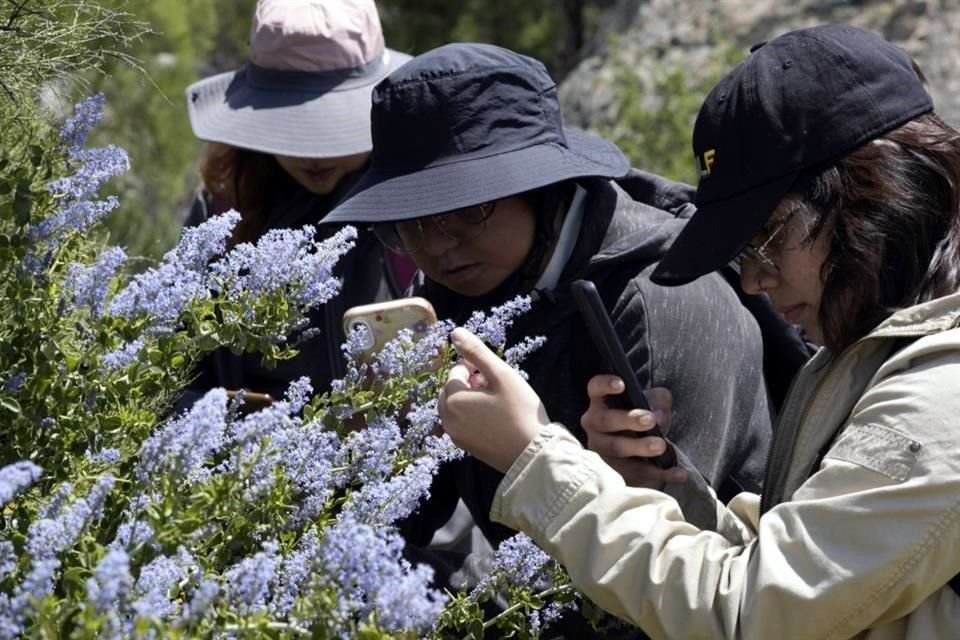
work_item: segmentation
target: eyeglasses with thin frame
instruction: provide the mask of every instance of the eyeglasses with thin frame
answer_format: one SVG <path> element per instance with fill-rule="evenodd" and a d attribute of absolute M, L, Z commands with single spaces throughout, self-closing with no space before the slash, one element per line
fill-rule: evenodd
<path fill-rule="evenodd" d="M 422 247 L 424 235 L 423 224 L 427 221 L 431 221 L 447 236 L 461 241 L 473 239 L 481 235 L 486 228 L 486 222 L 494 213 L 496 201 L 485 203 L 448 212 L 405 221 L 379 224 L 373 226 L 373 230 L 378 239 L 388 248 L 399 253 L 413 253 Z"/>
<path fill-rule="evenodd" d="M 782 235 L 790 221 L 800 209 L 800 207 L 794 207 L 789 211 L 773 229 L 768 234 L 765 240 L 759 246 L 755 246 L 748 244 L 737 256 L 738 263 L 745 258 L 760 265 L 762 267 L 778 274 L 780 270 L 770 256 L 771 249 L 778 249 L 782 243 L 783 239 Z"/>

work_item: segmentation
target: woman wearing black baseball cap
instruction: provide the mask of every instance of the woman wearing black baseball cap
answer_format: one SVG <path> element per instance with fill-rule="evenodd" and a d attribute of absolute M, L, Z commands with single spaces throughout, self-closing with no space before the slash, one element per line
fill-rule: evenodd
<path fill-rule="evenodd" d="M 458 328 L 451 338 L 469 365 L 455 367 L 440 404 L 444 428 L 468 452 L 507 474 L 495 497 L 491 518 L 526 532 L 567 567 L 575 584 L 600 606 L 636 623 L 653 638 L 960 638 L 960 195 L 960 134 L 937 117 L 918 71 L 904 52 L 875 34 L 846 26 L 824 26 L 788 33 L 760 46 L 717 85 L 704 102 L 694 130 L 694 148 L 701 170 L 696 213 L 651 276 L 665 285 L 689 282 L 734 259 L 740 264 L 743 288 L 769 297 L 774 306 L 825 346 L 796 377 L 775 431 L 762 495 L 742 494 L 725 505 L 692 484 L 673 492 L 683 503 L 659 491 L 627 488 L 620 477 L 546 418 L 537 394 L 470 334 Z M 590 381 L 592 403 L 582 422 L 591 434 L 645 429 L 623 412 L 607 408 L 604 399 L 618 390 L 605 375 Z M 473 366 L 485 374 L 486 388 L 471 388 Z M 600 452 L 622 437 L 594 438 Z M 667 411 L 669 394 L 661 390 L 652 400 Z"/>
<path fill-rule="evenodd" d="M 650 386 L 678 386 L 689 401 L 678 400 L 672 434 L 677 445 L 718 489 L 733 494 L 738 486 L 758 486 L 770 432 L 759 331 L 755 321 L 720 275 L 710 275 L 687 287 L 667 288 L 652 284 L 647 277 L 684 223 L 677 217 L 689 208 L 693 189 L 629 169 L 628 161 L 612 143 L 563 126 L 555 83 L 540 62 L 497 46 L 459 43 L 444 46 L 414 58 L 375 87 L 371 112 L 373 147 L 369 169 L 323 222 L 369 224 L 388 248 L 408 253 L 422 271 L 415 292 L 431 301 L 441 317 L 463 322 L 473 314 L 527 293 L 536 300 L 511 330 L 511 344 L 523 336 L 546 336 L 547 344 L 522 364 L 552 414 L 582 438 L 578 420 L 589 404 L 584 387 L 591 376 L 605 371 L 573 304 L 570 283 L 580 277 L 595 280 L 642 384 Z M 462 497 L 487 538 L 497 543 L 515 532 L 489 521 L 488 512 L 502 474 L 469 457 L 443 470 L 419 516 L 420 531 L 410 533 L 409 540 L 424 543 Z M 630 442 L 625 454 L 648 454 L 643 438 Z M 629 476 L 634 461 L 624 459 L 622 469 Z M 737 368 L 733 377 L 720 363 Z"/>

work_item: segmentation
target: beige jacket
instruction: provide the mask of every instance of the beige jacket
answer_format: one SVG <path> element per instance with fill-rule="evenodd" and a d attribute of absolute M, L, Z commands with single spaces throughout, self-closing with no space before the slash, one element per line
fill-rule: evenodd
<path fill-rule="evenodd" d="M 493 519 L 525 532 L 567 567 L 574 584 L 600 606 L 644 629 L 653 638 L 736 638 L 778 640 L 823 638 L 912 639 L 960 638 L 960 598 L 945 584 L 960 571 L 960 328 L 960 293 L 899 312 L 835 359 L 823 350 L 798 375 L 776 430 L 761 517 L 759 496 L 741 493 L 726 507 L 713 499 L 709 530 L 688 523 L 676 499 L 658 491 L 626 488 L 620 476 L 558 426 L 550 425 L 531 443 L 503 480 L 491 512 Z M 679 497 L 690 516 L 698 496 Z"/>

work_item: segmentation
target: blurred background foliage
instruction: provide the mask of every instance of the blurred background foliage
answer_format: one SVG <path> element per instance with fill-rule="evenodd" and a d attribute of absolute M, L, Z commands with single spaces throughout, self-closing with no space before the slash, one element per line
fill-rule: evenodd
<path fill-rule="evenodd" d="M 198 185 L 197 165 L 202 145 L 192 135 L 183 96 L 186 85 L 202 77 L 239 67 L 246 60 L 248 31 L 255 0 L 74 0 L 70 3 L 96 5 L 108 12 L 123 13 L 142 28 L 132 30 L 125 53 L 105 56 L 102 74 L 84 78 L 84 84 L 68 90 L 61 85 L 54 105 L 63 112 L 81 97 L 99 89 L 107 95 L 107 111 L 103 124 L 96 130 L 93 145 L 114 144 L 129 151 L 132 171 L 111 185 L 123 204 L 109 220 L 111 242 L 127 247 L 129 254 L 157 258 L 175 243 L 184 215 Z M 606 12 L 617 0 L 378 0 L 388 46 L 414 55 L 449 41 L 480 41 L 498 44 L 542 59 L 558 82 L 576 66 Z M 597 130 L 620 144 L 637 166 L 678 179 L 693 180 L 687 151 L 691 122 L 710 81 L 692 82 L 682 68 L 660 68 L 640 74 L 625 63 L 615 73 L 616 126 L 597 126 Z M 5 0 L 9 7 L 18 4 L 43 12 L 65 0 Z M 651 96 L 670 96 L 670 100 L 651 100 Z M 719 61 L 717 75 L 726 67 Z"/>
<path fill-rule="evenodd" d="M 699 68 L 695 75 L 682 65 L 670 65 L 652 60 L 640 70 L 633 62 L 614 55 L 612 66 L 614 102 L 610 122 L 597 123 L 596 132 L 617 144 L 631 160 L 633 166 L 691 184 L 696 184 L 698 178 L 694 159 L 689 150 L 694 120 L 704 98 L 721 77 L 745 57 L 746 51 L 719 36 L 715 36 L 714 52 L 706 68 Z M 617 38 L 613 37 L 610 48 L 617 50 Z"/>

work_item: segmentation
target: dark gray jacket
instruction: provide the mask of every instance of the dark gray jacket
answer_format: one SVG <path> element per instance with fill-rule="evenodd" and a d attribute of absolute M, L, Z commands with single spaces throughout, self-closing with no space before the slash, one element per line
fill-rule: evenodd
<path fill-rule="evenodd" d="M 618 181 L 594 179 L 580 182 L 588 191 L 580 236 L 556 289 L 540 293 L 530 312 L 520 318 L 509 334 L 511 344 L 526 335 L 545 335 L 548 343 L 522 365 L 553 421 L 560 422 L 583 440 L 580 418 L 587 407 L 586 382 L 594 375 L 605 372 L 573 303 L 569 283 L 582 277 L 596 282 L 642 387 L 667 387 L 673 392 L 674 404 L 670 438 L 714 486 L 729 494 L 741 489 L 756 490 L 760 485 L 771 434 L 771 416 L 763 372 L 763 343 L 756 318 L 740 303 L 736 289 L 720 274 L 711 274 L 683 287 L 664 288 L 650 282 L 649 275 L 691 212 L 692 189 L 640 171 Z M 489 510 L 502 474 L 468 457 L 443 468 L 433 486 L 431 499 L 404 525 L 409 541 L 423 545 L 454 509 L 458 498 L 462 498 L 485 535 L 496 545 L 514 532 L 490 521 Z M 416 292 L 430 299 L 441 316 L 463 321 L 477 304 L 430 281 L 422 281 Z"/>

